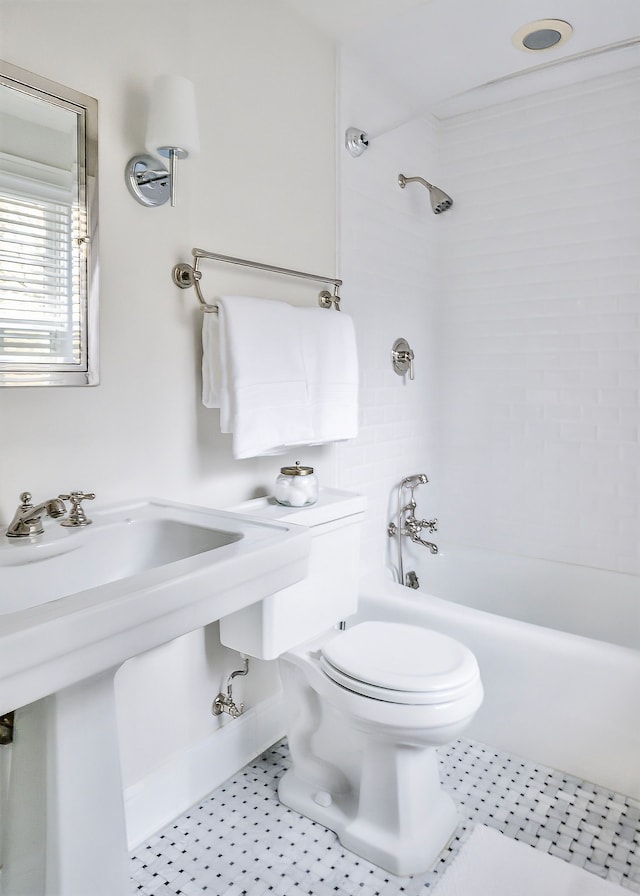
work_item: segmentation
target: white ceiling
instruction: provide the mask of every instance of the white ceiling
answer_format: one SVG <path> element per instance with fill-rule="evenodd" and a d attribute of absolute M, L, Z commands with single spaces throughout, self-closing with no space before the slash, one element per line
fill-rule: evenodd
<path fill-rule="evenodd" d="M 425 0 L 283 0 L 287 5 L 294 9 L 305 18 L 341 42 L 346 40 L 354 35 L 368 30 L 375 26 L 416 7 L 424 5 Z"/>
<path fill-rule="evenodd" d="M 475 108 L 584 80 L 605 73 L 640 66 L 640 0 L 530 0 L 284 0 L 287 5 L 340 42 L 347 57 L 356 56 L 395 89 L 413 110 L 446 117 Z M 573 26 L 573 37 L 561 46 L 536 53 L 515 49 L 511 37 L 522 26 L 539 18 L 555 18 L 567 21 Z M 616 45 L 635 39 L 636 45 L 614 49 Z"/>

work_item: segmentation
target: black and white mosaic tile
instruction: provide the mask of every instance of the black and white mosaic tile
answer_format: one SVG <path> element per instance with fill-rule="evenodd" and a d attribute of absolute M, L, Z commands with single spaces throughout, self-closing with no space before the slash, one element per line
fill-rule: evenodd
<path fill-rule="evenodd" d="M 460 807 L 460 824 L 456 835 L 430 872 L 406 878 L 396 877 L 345 850 L 332 832 L 279 804 L 276 783 L 290 763 L 286 742 L 280 742 L 131 855 L 131 872 L 137 896 L 329 896 L 388 896 L 426 894 L 466 840 L 475 824 L 484 824 L 589 871 L 635 893 L 640 893 L 640 802 L 554 770 L 495 750 L 482 744 L 462 739 L 440 751 L 442 781 Z"/>

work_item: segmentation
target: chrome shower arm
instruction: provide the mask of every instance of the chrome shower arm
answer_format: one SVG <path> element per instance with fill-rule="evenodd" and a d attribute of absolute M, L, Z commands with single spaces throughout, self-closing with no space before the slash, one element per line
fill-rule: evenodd
<path fill-rule="evenodd" d="M 428 189 L 432 189 L 434 185 L 430 183 L 425 179 L 419 176 L 407 177 L 402 174 L 399 174 L 398 179 L 399 186 L 404 189 L 407 183 L 415 182 L 419 182 Z"/>

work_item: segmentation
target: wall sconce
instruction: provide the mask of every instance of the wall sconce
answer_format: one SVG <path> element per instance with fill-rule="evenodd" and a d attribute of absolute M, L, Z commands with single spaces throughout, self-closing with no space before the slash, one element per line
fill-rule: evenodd
<path fill-rule="evenodd" d="M 182 76 L 172 75 L 163 75 L 155 79 L 152 89 L 145 142 L 146 148 L 151 155 L 139 154 L 129 160 L 125 172 L 127 185 L 134 198 L 143 205 L 152 207 L 164 204 L 169 198 L 172 207 L 176 205 L 177 160 L 196 155 L 200 149 L 194 86 L 192 82 Z M 169 158 L 169 171 L 157 157 Z"/>

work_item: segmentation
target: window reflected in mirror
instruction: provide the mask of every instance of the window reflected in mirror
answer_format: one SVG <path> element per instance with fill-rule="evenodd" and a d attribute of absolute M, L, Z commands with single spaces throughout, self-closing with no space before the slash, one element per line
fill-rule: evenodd
<path fill-rule="evenodd" d="M 97 257 L 97 102 L 91 98 L 0 61 L 0 385 L 94 385 L 98 382 Z"/>

